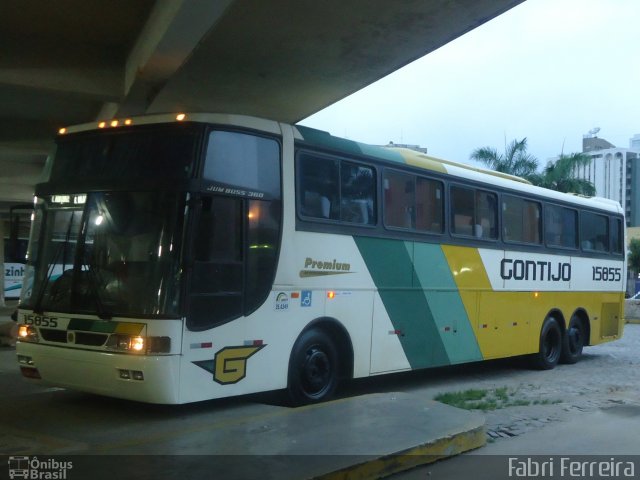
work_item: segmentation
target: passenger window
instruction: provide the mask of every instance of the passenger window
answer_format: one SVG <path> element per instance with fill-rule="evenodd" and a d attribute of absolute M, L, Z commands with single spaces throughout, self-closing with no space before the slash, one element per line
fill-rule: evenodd
<path fill-rule="evenodd" d="M 299 166 L 299 198 L 300 212 L 302 216 L 324 219 L 338 220 L 340 215 L 339 198 L 339 165 L 337 160 L 315 157 L 307 155 L 301 155 Z"/>
<path fill-rule="evenodd" d="M 577 240 L 577 211 L 563 207 L 551 205 L 545 206 L 545 240 L 547 246 L 576 249 L 578 247 Z"/>
<path fill-rule="evenodd" d="M 375 211 L 375 204 L 376 186 L 374 171 L 372 168 L 345 161 L 341 161 L 341 212 L 340 219 L 345 222 L 372 225 L 376 224 Z"/>
<path fill-rule="evenodd" d="M 539 203 L 512 196 L 504 195 L 502 204 L 504 240 L 508 241 L 538 244 L 542 244 L 541 213 L 541 206 Z"/>
<path fill-rule="evenodd" d="M 348 161 L 315 156 L 302 153 L 298 165 L 298 196 L 299 214 L 304 217 L 310 217 L 319 219 L 336 220 L 349 223 L 372 225 L 376 224 L 376 178 L 374 169 L 370 167 Z"/>
<path fill-rule="evenodd" d="M 466 188 L 456 187 L 451 187 L 451 197 L 452 233 L 458 235 L 473 236 L 474 216 L 474 190 Z"/>
<path fill-rule="evenodd" d="M 443 206 L 443 183 L 436 181 L 419 177 L 416 179 L 416 206 L 415 210 L 416 222 L 416 228 L 421 231 L 436 233 L 442 233 L 444 226 L 443 217 L 444 219 Z"/>
<path fill-rule="evenodd" d="M 592 251 L 600 251 L 605 252 L 609 250 L 608 239 L 609 241 L 608 226 L 608 217 L 588 212 L 582 212 L 581 217 L 581 227 L 580 231 L 581 235 L 581 246 L 583 250 Z"/>
<path fill-rule="evenodd" d="M 611 232 L 612 232 L 611 239 L 611 245 L 612 253 L 619 254 L 623 254 L 623 240 L 624 236 L 623 231 L 622 220 L 618 218 L 613 218 Z"/>
<path fill-rule="evenodd" d="M 458 235 L 471 236 L 482 239 L 497 239 L 497 199 L 496 195 L 490 192 L 461 187 L 453 186 L 451 190 L 452 233 Z"/>
<path fill-rule="evenodd" d="M 415 193 L 414 176 L 392 171 L 386 170 L 384 176 L 384 209 L 385 222 L 386 226 L 410 229 L 415 228 Z"/>
<path fill-rule="evenodd" d="M 478 238 L 489 239 L 497 239 L 497 198 L 495 194 L 483 191 L 476 191 L 476 222 L 474 231 L 474 235 Z"/>

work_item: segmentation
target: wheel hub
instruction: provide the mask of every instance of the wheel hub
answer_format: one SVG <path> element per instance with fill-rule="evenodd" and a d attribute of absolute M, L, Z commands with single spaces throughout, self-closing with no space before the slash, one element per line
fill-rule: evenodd
<path fill-rule="evenodd" d="M 325 352 L 315 348 L 308 351 L 307 357 L 303 369 L 303 383 L 306 391 L 310 394 L 318 394 L 327 387 L 331 374 L 331 370 L 330 361 Z"/>

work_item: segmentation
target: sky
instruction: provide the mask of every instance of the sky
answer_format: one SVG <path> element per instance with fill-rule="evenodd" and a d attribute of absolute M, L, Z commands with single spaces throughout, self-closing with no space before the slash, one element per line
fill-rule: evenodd
<path fill-rule="evenodd" d="M 433 156 L 468 163 L 471 151 L 488 145 L 504 152 L 505 143 L 526 137 L 529 152 L 538 158 L 542 168 L 551 157 L 582 151 L 582 136 L 595 127 L 601 128 L 598 135 L 619 147 L 629 147 L 629 139 L 640 132 L 640 0 L 526 0 L 525 2 L 420 59 L 300 122 L 304 125 L 328 131 L 334 135 L 370 144 L 384 145 L 390 142 L 421 145 Z"/>

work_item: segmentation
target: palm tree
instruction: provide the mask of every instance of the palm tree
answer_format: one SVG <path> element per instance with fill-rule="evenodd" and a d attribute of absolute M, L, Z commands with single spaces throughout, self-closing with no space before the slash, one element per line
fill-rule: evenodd
<path fill-rule="evenodd" d="M 538 161 L 536 157 L 527 152 L 527 137 L 520 140 L 513 140 L 509 145 L 505 147 L 505 154 L 499 154 L 495 148 L 489 147 L 485 147 L 479 148 L 473 151 L 470 157 L 471 159 L 481 163 L 493 170 L 500 172 L 518 176 L 528 179 L 537 175 Z"/>
<path fill-rule="evenodd" d="M 591 157 L 583 153 L 573 153 L 568 155 L 561 154 L 555 162 L 549 161 L 541 175 L 533 176 L 529 180 L 536 185 L 562 192 L 579 194 L 587 196 L 594 196 L 596 192 L 595 187 L 590 181 L 574 177 L 574 172 L 580 167 L 588 165 L 591 161 Z"/>

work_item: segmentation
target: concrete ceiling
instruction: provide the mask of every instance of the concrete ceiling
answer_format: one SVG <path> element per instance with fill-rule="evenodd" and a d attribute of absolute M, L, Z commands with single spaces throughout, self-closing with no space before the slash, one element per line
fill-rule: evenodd
<path fill-rule="evenodd" d="M 523 1 L 519 0 L 64 0 L 51 1 L 25 0 L 0 2 L 0 215 L 12 204 L 28 202 L 58 127 L 89 121 L 148 113 L 186 111 L 241 113 L 295 123 L 426 54 Z"/>

